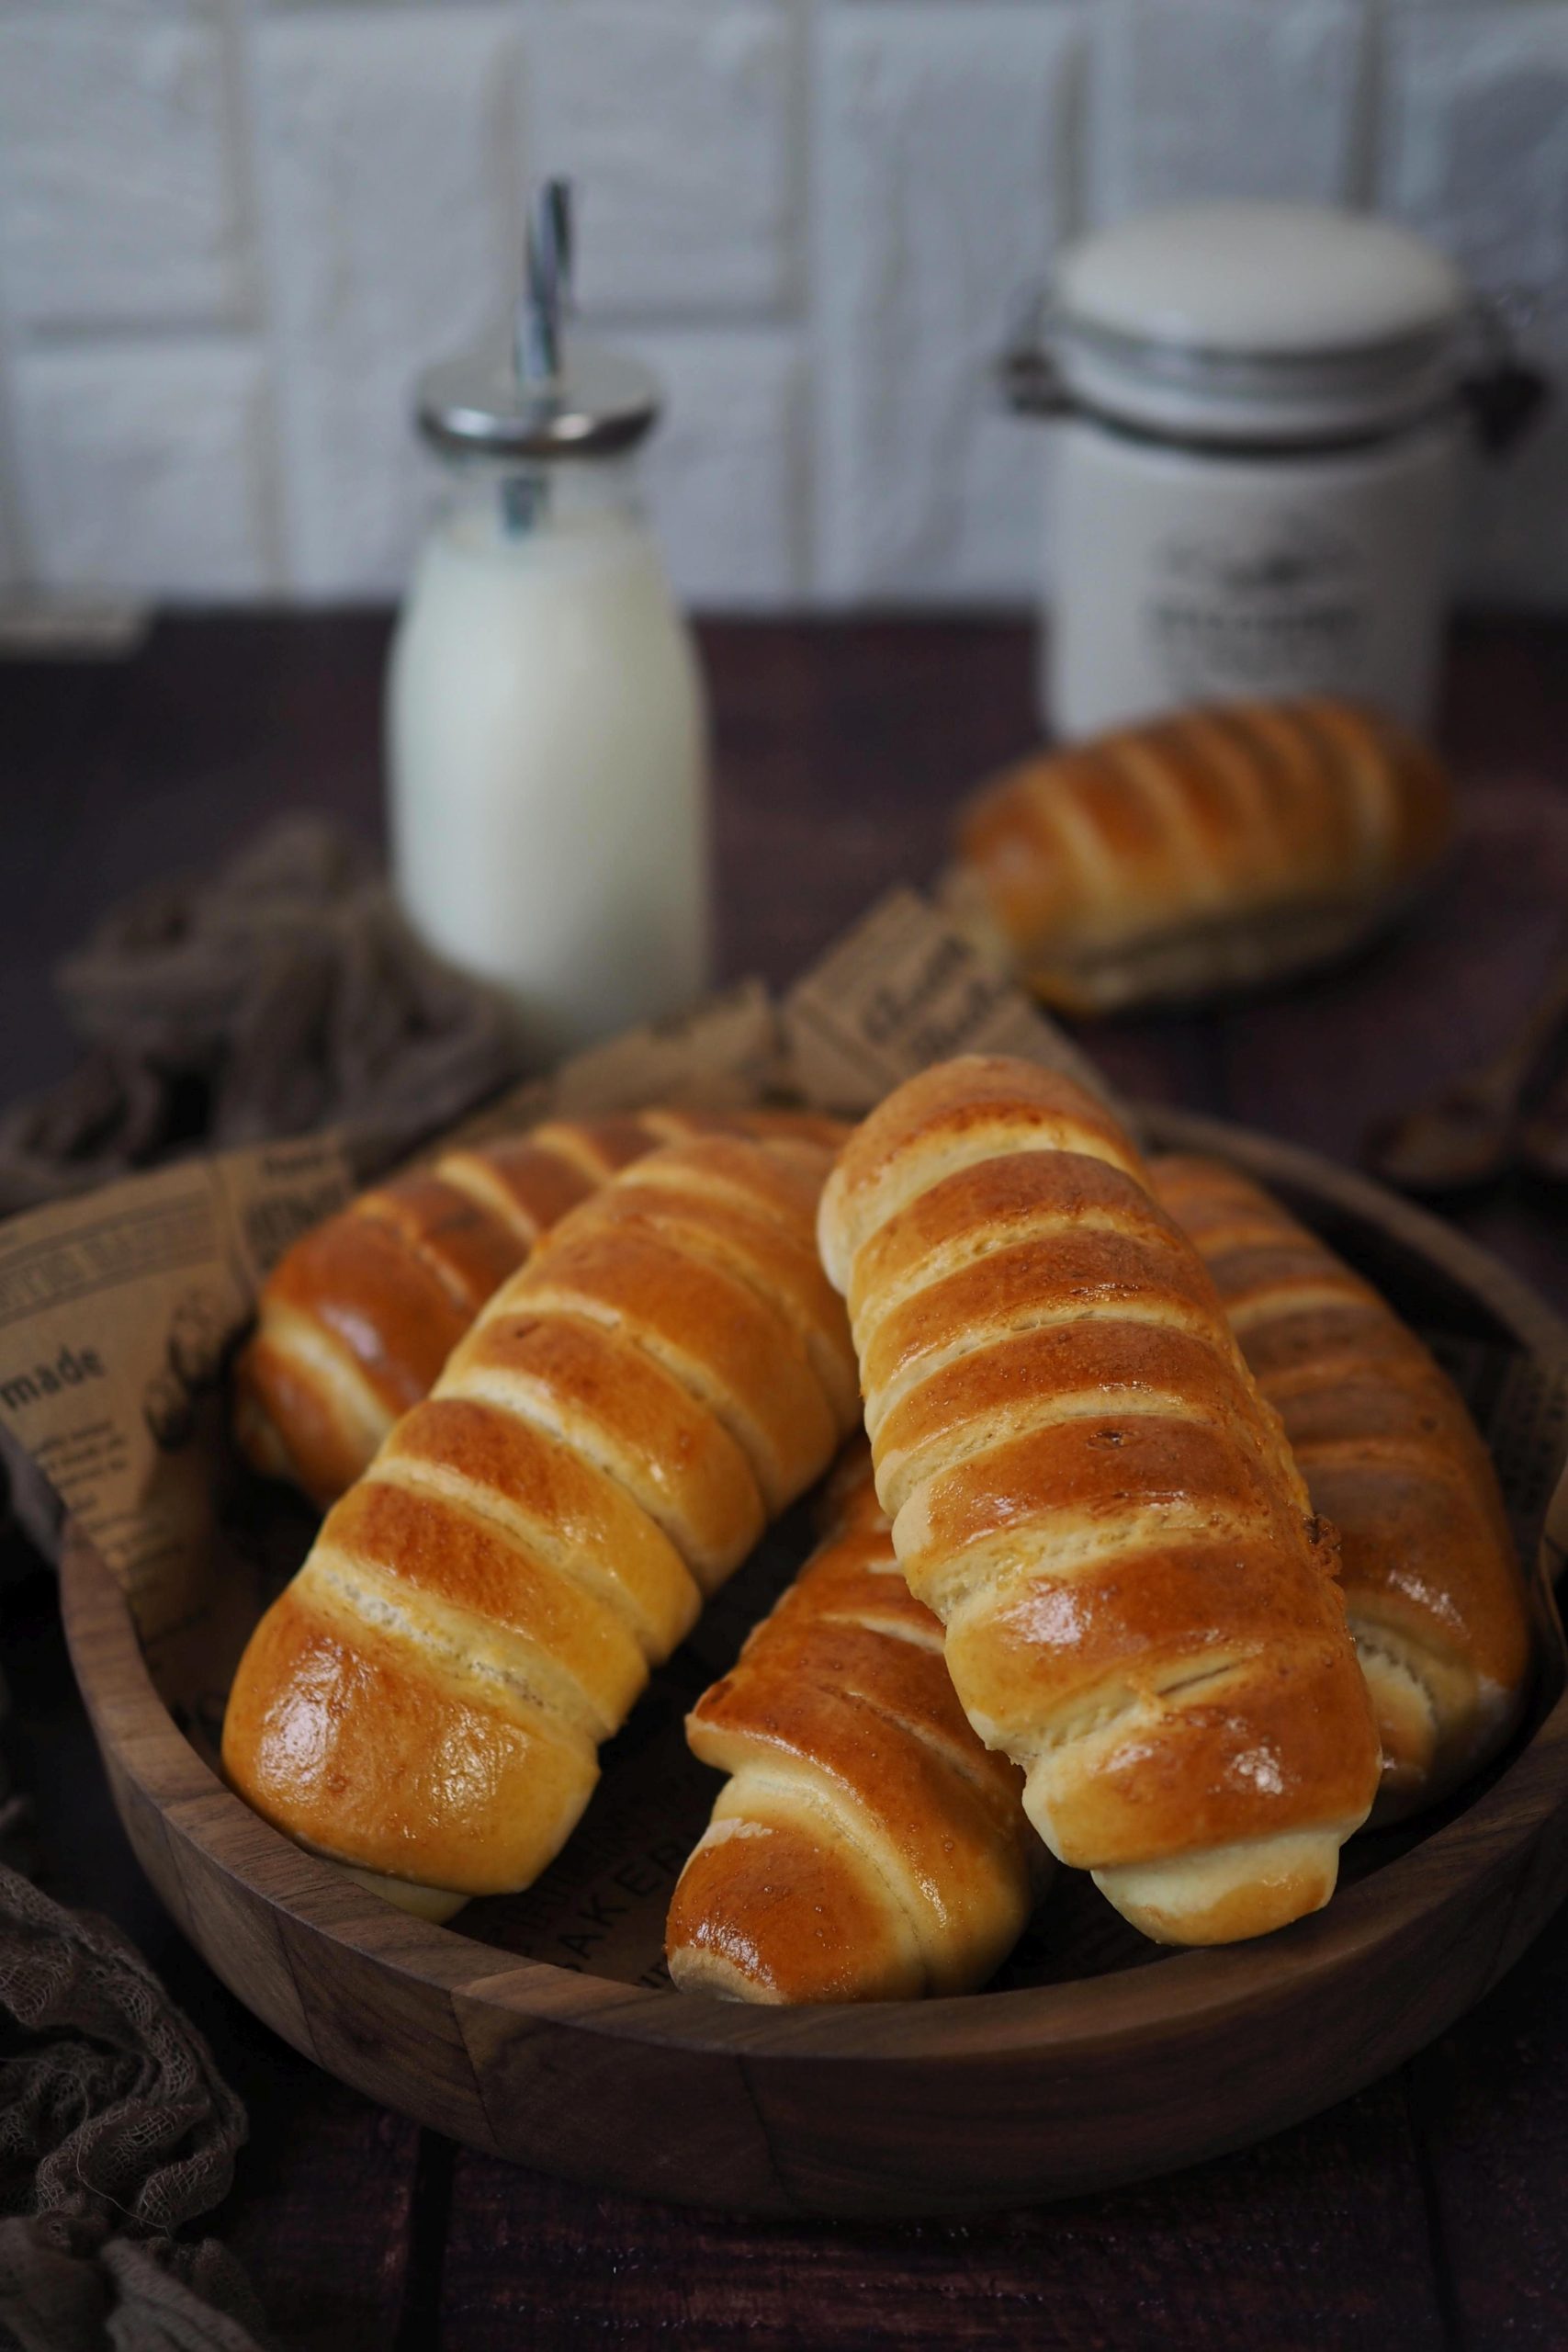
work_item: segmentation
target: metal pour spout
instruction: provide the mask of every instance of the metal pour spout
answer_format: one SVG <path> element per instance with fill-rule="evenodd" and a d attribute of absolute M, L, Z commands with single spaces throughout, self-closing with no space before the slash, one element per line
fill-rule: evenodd
<path fill-rule="evenodd" d="M 562 177 L 546 181 L 532 202 L 526 225 L 524 288 L 516 322 L 514 355 L 519 386 L 532 388 L 557 381 L 562 371 L 561 327 L 570 305 L 572 243 L 572 184 Z"/>

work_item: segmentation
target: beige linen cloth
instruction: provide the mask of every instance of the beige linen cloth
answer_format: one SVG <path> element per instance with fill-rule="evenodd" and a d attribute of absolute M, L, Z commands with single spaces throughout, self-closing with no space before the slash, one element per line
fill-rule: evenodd
<path fill-rule="evenodd" d="M 54 976 L 84 1060 L 62 1084 L 0 1114 L 0 1216 L 89 1187 L 179 1153 L 295 1135 L 327 1125 L 346 1129 L 357 1164 L 372 1170 L 519 1075 L 517 1039 L 500 1000 L 435 964 L 409 935 L 368 856 L 332 825 L 299 819 L 276 826 L 212 876 L 164 884 L 118 909 Z M 213 2238 L 186 2244 L 175 2235 L 227 2195 L 246 2119 L 201 2041 L 128 1940 L 108 1921 L 64 1909 L 0 1859 L 0 2352 L 256 2352 L 266 2342 L 261 2313 L 241 2268 Z M 23 1809 L 0 1785 L 0 1857 Z"/>
<path fill-rule="evenodd" d="M 205 2044 L 123 1935 L 107 1921 L 57 1905 L 13 1865 L 26 1859 L 25 1803 L 7 1793 L 0 1767 L 0 2345 L 25 2352 L 265 2352 L 264 2319 L 242 2269 L 214 2239 L 181 2244 L 172 2234 L 225 2197 L 246 2128 L 243 2109 L 220 2076 Z"/>
<path fill-rule="evenodd" d="M 56 989 L 85 1056 L 75 1071 L 51 1090 L 0 1113 L 0 1216 L 92 1186 L 186 1149 L 217 1149 L 333 1126 L 347 1130 L 357 1160 L 367 1170 L 383 1164 L 520 1074 L 521 1052 L 512 1019 L 499 996 L 440 965 L 409 933 L 370 855 L 333 824 L 299 817 L 277 823 L 214 875 L 159 884 L 119 907 L 54 972 Z"/>

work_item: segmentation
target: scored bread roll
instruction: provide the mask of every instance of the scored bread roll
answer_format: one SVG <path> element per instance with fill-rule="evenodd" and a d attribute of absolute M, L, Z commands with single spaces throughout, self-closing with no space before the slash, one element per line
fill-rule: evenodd
<path fill-rule="evenodd" d="M 1525 1594 L 1493 1464 L 1461 1397 L 1427 1351 L 1374 1290 L 1258 1185 L 1221 1162 L 1180 1155 L 1154 1162 L 1154 1191 L 1201 1252 L 1260 1390 L 1280 1415 L 1315 1507 L 1337 1527 L 1348 1617 L 1378 1719 L 1384 1766 L 1373 1822 L 1394 1820 L 1443 1794 L 1495 1750 L 1517 1716 L 1529 1672 L 1529 1639 Z"/>
<path fill-rule="evenodd" d="M 440 1917 L 467 1897 L 525 1888 L 558 1852 L 593 1790 L 598 1744 L 619 1726 L 648 1679 L 774 1514 L 818 1476 L 858 1416 L 854 1363 L 841 1308 L 816 1260 L 812 1217 L 829 1155 L 809 1142 L 714 1136 L 661 1150 L 625 1170 L 568 1216 L 480 1313 L 427 1398 L 395 1424 L 366 1475 L 331 1509 L 303 1568 L 254 1631 L 229 1698 L 222 1760 L 233 1786 L 275 1826 L 400 1900 Z"/>
<path fill-rule="evenodd" d="M 446 1151 L 433 1165 L 370 1189 L 288 1250 L 261 1287 L 256 1329 L 236 1365 L 234 1427 L 243 1450 L 258 1471 L 298 1485 L 324 1509 L 362 1473 L 395 1419 L 424 1396 L 479 1308 L 559 1218 L 621 1169 L 665 1144 L 708 1133 L 788 1136 L 835 1147 L 842 1127 L 813 1114 L 773 1111 L 716 1113 L 657 1108 L 596 1119 L 550 1121 L 520 1136 Z"/>
<path fill-rule="evenodd" d="M 946 1664 L 971 1724 L 1025 1769 L 1025 1810 L 1058 1860 L 1089 1870 L 1120 1912 L 1155 1939 L 1196 1944 L 1261 1934 L 1321 1905 L 1334 1890 L 1339 1848 L 1365 1817 L 1378 1788 L 1377 1735 L 1335 1580 L 1332 1539 L 1315 1520 L 1275 1415 L 1258 1395 L 1198 1254 L 1151 1197 L 1139 1155 L 1108 1112 L 1071 1080 L 1020 1060 L 969 1056 L 926 1071 L 894 1092 L 848 1141 L 825 1190 L 818 1226 L 825 1265 L 849 1300 L 880 1495 L 910 1589 L 944 1623 Z"/>
<path fill-rule="evenodd" d="M 1199 707 L 1019 763 L 979 791 L 961 815 L 946 895 L 956 918 L 1011 965 L 1043 1001 L 1072 1012 L 1100 1012 L 1151 999 L 1186 999 L 1280 978 L 1346 950 L 1393 913 L 1446 848 L 1453 831 L 1452 789 L 1430 752 L 1390 720 L 1360 707 L 1325 699 Z"/>
<path fill-rule="evenodd" d="M 942 1627 L 904 1584 L 862 1444 L 834 1480 L 840 1520 L 773 1611 L 750 1634 L 735 1667 L 706 1691 L 686 1721 L 689 1744 L 700 1760 L 731 1775 L 674 1891 L 666 1933 L 670 1972 L 679 1989 L 769 2004 L 907 1998 L 974 1990 L 986 1982 L 1017 1940 L 1030 1912 L 1032 1836 L 1022 1813 L 1017 1770 L 982 1746 L 964 1716 L 943 1662 Z"/>

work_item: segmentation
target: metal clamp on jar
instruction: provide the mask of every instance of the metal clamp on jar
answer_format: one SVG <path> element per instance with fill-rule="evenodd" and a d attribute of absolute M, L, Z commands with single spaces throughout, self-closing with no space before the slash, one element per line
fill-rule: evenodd
<path fill-rule="evenodd" d="M 1488 446 L 1499 447 L 1529 420 L 1545 385 L 1495 346 L 1476 367 L 1478 309 L 1452 265 L 1414 233 L 1378 219 L 1299 206 L 1221 202 L 1137 218 L 1085 240 L 1062 257 L 1038 328 L 1004 363 L 1012 406 L 1055 421 L 1048 553 L 1053 589 L 1041 693 L 1051 725 L 1071 738 L 1193 702 L 1323 693 L 1368 702 L 1418 728 L 1430 719 L 1445 607 L 1456 472 L 1469 406 Z"/>

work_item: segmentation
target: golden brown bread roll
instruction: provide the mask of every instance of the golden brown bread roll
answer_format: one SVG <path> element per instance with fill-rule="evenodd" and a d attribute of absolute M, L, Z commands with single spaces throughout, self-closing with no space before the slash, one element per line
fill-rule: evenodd
<path fill-rule="evenodd" d="M 812 1518 L 820 1539 L 828 1540 L 852 1529 L 883 1529 L 888 1524 L 877 1496 L 870 1447 L 863 1430 L 844 1447 L 819 1491 Z"/>
<path fill-rule="evenodd" d="M 447 1151 L 433 1166 L 376 1187 L 305 1235 L 279 1261 L 261 1289 L 256 1329 L 236 1366 L 235 1428 L 243 1450 L 259 1471 L 299 1486 L 324 1509 L 363 1472 L 394 1419 L 424 1396 L 480 1306 L 560 1217 L 622 1168 L 665 1144 L 708 1133 L 795 1136 L 832 1147 L 842 1137 L 839 1124 L 812 1114 L 769 1111 L 721 1114 L 651 1108 L 636 1114 L 543 1125 L 519 1137 Z"/>
<path fill-rule="evenodd" d="M 1529 1673 L 1529 1642 L 1525 1594 L 1492 1461 L 1458 1394 L 1427 1351 L 1374 1291 L 1258 1186 L 1221 1162 L 1175 1156 L 1154 1163 L 1155 1193 L 1203 1255 L 1260 1390 L 1280 1414 L 1314 1505 L 1339 1531 L 1348 1618 L 1372 1697 L 1384 1758 L 1374 1821 L 1394 1820 L 1441 1795 L 1496 1749 L 1517 1715 Z"/>
<path fill-rule="evenodd" d="M 809 1142 L 714 1136 L 660 1151 L 625 1170 L 563 1219 L 461 1340 L 430 1396 L 395 1424 L 367 1473 L 330 1511 L 303 1568 L 254 1632 L 230 1693 L 223 1761 L 234 1787 L 276 1826 L 407 1902 L 440 1915 L 468 1896 L 524 1888 L 558 1850 L 592 1792 L 598 1744 L 622 1723 L 649 1672 L 685 1634 L 703 1600 L 749 1551 L 768 1517 L 819 1474 L 853 1417 L 854 1364 L 841 1307 L 817 1262 L 811 1224 L 829 1155 Z"/>
<path fill-rule="evenodd" d="M 1345 950 L 1388 917 L 1440 855 L 1452 834 L 1452 791 L 1433 757 L 1412 737 L 1373 712 L 1326 699 L 1198 708 L 1019 763 L 980 791 L 961 815 L 947 893 L 955 916 L 1014 967 L 1043 1001 L 1073 1012 L 1100 1012 L 1146 1000 L 1189 998 L 1279 978 Z"/>
<path fill-rule="evenodd" d="M 850 1139 L 824 1192 L 818 1227 L 825 1264 L 850 1301 L 880 1496 L 909 1587 L 944 1623 L 946 1662 L 970 1723 L 1026 1770 L 1025 1810 L 1060 1860 L 1087 1870 L 1132 1924 L 1160 1941 L 1216 1942 L 1262 1933 L 1324 1904 L 1334 1889 L 1339 1847 L 1366 1816 L 1379 1784 L 1377 1737 L 1325 1538 L 1273 1412 L 1258 1395 L 1199 1256 L 1152 1198 L 1136 1151 L 1107 1111 L 1069 1080 L 1021 1061 L 968 1056 L 923 1073 L 895 1091 Z"/>
<path fill-rule="evenodd" d="M 1016 1769 L 983 1747 L 964 1716 L 943 1662 L 942 1626 L 906 1587 L 872 1486 L 870 1462 L 860 1445 L 834 1478 L 840 1520 L 767 1619 L 750 1635 L 735 1668 L 705 1693 L 687 1720 L 688 1741 L 699 1759 L 732 1775 L 673 1894 L 666 1938 L 671 1973 L 680 1989 L 770 2004 L 902 1998 L 973 1990 L 985 1983 L 1018 1939 L 1031 1908 L 1031 1848 Z"/>

